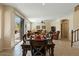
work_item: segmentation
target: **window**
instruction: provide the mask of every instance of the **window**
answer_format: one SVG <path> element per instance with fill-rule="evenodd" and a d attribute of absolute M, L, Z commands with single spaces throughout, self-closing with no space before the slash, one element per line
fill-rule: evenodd
<path fill-rule="evenodd" d="M 36 26 L 36 29 L 40 29 L 40 26 Z"/>
<path fill-rule="evenodd" d="M 42 29 L 46 29 L 46 26 L 42 26 Z"/>

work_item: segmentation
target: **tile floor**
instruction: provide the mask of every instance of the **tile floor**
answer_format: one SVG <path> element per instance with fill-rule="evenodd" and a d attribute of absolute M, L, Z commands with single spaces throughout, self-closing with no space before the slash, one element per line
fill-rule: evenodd
<path fill-rule="evenodd" d="M 70 42 L 71 41 L 59 40 L 54 40 L 55 45 L 54 54 L 56 56 L 79 56 L 79 48 L 75 47 L 72 47 L 71 49 Z M 16 45 L 14 49 L 8 50 L 3 50 L 1 53 L 0 51 L 0 56 L 22 56 L 22 50 L 21 46 L 22 42 L 20 42 L 20 43 Z M 31 56 L 31 52 L 29 50 L 27 53 L 27 56 Z M 77 45 L 78 45 L 78 44 L 77 43 Z"/>

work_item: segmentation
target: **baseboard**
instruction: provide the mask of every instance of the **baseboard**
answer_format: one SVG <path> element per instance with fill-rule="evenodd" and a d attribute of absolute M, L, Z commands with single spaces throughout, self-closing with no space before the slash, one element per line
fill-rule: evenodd
<path fill-rule="evenodd" d="M 2 52 L 4 50 L 11 50 L 13 48 L 3 48 Z"/>

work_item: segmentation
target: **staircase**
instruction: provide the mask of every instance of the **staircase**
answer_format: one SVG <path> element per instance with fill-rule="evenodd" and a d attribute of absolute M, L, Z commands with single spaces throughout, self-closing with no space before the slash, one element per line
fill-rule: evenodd
<path fill-rule="evenodd" d="M 75 42 L 73 44 L 74 49 L 75 48 L 79 48 L 79 41 Z"/>
<path fill-rule="evenodd" d="M 73 31 L 72 29 L 71 36 L 71 47 L 79 47 L 79 29 L 75 30 Z"/>

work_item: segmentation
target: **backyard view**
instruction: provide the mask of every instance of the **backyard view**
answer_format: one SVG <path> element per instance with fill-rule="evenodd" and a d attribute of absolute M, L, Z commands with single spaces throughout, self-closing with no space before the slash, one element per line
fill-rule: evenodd
<path fill-rule="evenodd" d="M 16 16 L 15 19 L 15 43 L 16 45 L 19 41 L 20 43 L 20 24 L 21 20 L 20 17 Z"/>

